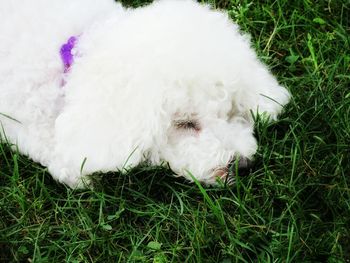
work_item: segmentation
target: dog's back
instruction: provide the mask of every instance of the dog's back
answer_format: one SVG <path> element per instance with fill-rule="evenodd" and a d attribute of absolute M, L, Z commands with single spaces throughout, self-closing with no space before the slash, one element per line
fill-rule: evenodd
<path fill-rule="evenodd" d="M 43 156 L 42 152 L 50 149 L 51 134 L 55 118 L 59 110 L 60 102 L 59 102 L 62 92 L 61 84 L 63 67 L 59 52 L 61 45 L 65 43 L 70 36 L 79 34 L 96 21 L 115 11 L 117 7 L 113 0 L 96 1 L 92 0 L 77 0 L 73 1 L 67 0 L 34 0 L 28 1 L 13 0 L 9 1 L 1 1 L 0 6 L 0 58 L 0 135 L 4 131 L 11 142 L 17 142 L 21 147 L 21 151 L 26 152 L 39 162 L 46 163 L 35 156 Z"/>

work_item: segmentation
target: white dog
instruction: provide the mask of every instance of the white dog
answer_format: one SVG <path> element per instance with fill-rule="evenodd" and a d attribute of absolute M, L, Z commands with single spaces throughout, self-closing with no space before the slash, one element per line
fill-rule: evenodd
<path fill-rule="evenodd" d="M 274 120 L 290 98 L 288 91 L 282 87 L 259 60 L 250 46 L 249 37 L 239 32 L 238 26 L 231 21 L 227 14 L 189 0 L 162 0 L 145 7 L 136 9 L 126 9 L 112 0 L 12 0 L 0 2 L 0 121 L 7 140 L 17 145 L 20 152 L 47 167 L 54 178 L 71 187 L 82 187 L 84 176 L 99 171 L 103 172 L 120 170 L 136 165 L 145 160 L 157 165 L 167 162 L 175 173 L 192 181 L 192 175 L 200 181 L 209 184 L 215 183 L 218 178 L 225 178 L 228 173 L 228 166 L 239 157 L 243 166 L 244 160 L 252 158 L 257 149 L 257 144 L 253 134 L 253 119 L 251 114 L 263 114 Z"/>

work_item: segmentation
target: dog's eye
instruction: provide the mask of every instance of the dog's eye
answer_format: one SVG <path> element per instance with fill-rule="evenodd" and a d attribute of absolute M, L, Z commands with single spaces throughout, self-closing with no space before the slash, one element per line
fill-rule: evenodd
<path fill-rule="evenodd" d="M 200 131 L 200 126 L 198 121 L 194 120 L 177 120 L 179 121 L 175 121 L 174 124 L 177 129 L 190 130 Z"/>

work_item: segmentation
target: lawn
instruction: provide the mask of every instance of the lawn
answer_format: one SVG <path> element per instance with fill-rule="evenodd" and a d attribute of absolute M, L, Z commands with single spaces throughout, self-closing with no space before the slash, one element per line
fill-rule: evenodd
<path fill-rule="evenodd" d="M 350 2 L 346 0 L 320 1 L 302 0 L 298 1 L 278 0 L 255 1 L 241 0 L 210 0 L 216 8 L 226 9 L 243 30 L 251 34 L 253 44 L 262 60 L 268 64 L 281 83 L 291 91 L 293 98 L 278 121 L 268 124 L 258 119 L 255 127 L 259 146 L 254 163 L 247 174 L 237 174 L 234 186 L 204 187 L 171 176 L 171 172 L 165 168 L 143 165 L 131 170 L 126 174 L 113 173 L 97 177 L 94 190 L 71 190 L 55 182 L 43 167 L 10 150 L 4 139 L 0 145 L 0 262 L 232 262 L 350 262 L 350 7 Z M 151 1 L 125 0 L 124 4 L 135 6 Z"/>

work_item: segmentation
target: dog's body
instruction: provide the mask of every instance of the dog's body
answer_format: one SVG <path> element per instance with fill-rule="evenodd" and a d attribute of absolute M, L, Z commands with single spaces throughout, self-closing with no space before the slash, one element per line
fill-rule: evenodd
<path fill-rule="evenodd" d="M 250 46 L 248 37 L 240 35 L 238 27 L 224 14 L 189 0 L 164 0 L 136 10 L 126 10 L 112 0 L 51 0 L 33 0 L 29 2 L 17 0 L 1 2 L 0 11 L 0 101 L 0 120 L 8 140 L 18 145 L 20 151 L 47 167 L 54 178 L 72 187 L 82 186 L 82 176 L 98 171 L 106 172 L 136 165 L 146 159 L 155 164 L 167 162 L 176 173 L 191 179 L 188 172 L 205 183 L 214 183 L 217 177 L 227 176 L 227 165 L 235 158 L 251 158 L 256 150 L 251 113 L 266 113 L 274 120 L 289 99 L 289 94 L 259 61 Z M 73 65 L 66 73 L 59 51 L 63 44 L 73 35 L 77 38 Z"/>

